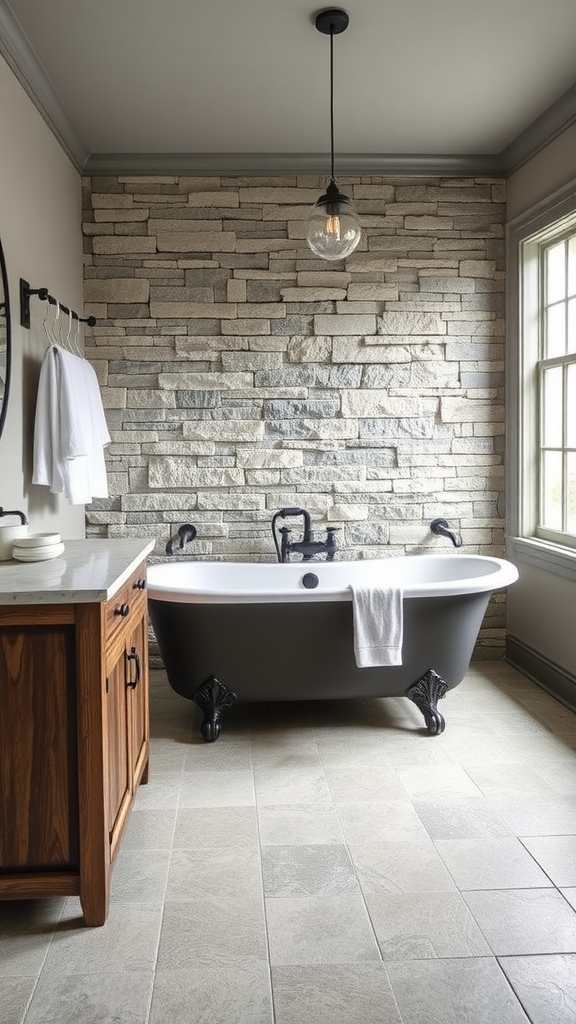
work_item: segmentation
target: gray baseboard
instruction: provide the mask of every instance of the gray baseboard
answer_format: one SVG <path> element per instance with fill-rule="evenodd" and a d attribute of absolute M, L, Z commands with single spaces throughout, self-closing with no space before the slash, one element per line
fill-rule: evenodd
<path fill-rule="evenodd" d="M 506 639 L 506 660 L 571 709 L 576 711 L 576 678 L 560 666 L 525 643 L 517 638 L 508 635 Z"/>

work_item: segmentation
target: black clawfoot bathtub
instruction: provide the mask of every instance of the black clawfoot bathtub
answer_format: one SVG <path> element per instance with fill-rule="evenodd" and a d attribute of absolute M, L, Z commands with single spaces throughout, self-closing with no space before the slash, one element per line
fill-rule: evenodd
<path fill-rule="evenodd" d="M 205 714 L 201 732 L 208 742 L 219 738 L 222 711 L 235 702 L 309 700 L 395 696 L 408 696 L 422 711 L 428 730 L 436 735 L 445 727 L 436 701 L 464 679 L 491 593 L 516 581 L 517 569 L 505 560 L 484 556 L 449 554 L 333 563 L 234 563 L 194 562 L 152 564 L 148 576 L 149 613 L 171 687 L 182 696 L 197 702 Z M 349 586 L 401 587 L 403 595 L 402 664 L 383 667 L 357 668 L 354 652 L 352 597 Z"/>

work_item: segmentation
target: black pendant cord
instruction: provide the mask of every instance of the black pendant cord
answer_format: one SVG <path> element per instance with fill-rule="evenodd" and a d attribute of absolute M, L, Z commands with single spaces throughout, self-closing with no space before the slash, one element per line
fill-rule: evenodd
<path fill-rule="evenodd" d="M 330 127 L 331 149 L 331 182 L 334 182 L 334 94 L 333 81 L 334 77 L 333 72 L 333 49 L 334 29 L 332 24 L 330 30 Z"/>

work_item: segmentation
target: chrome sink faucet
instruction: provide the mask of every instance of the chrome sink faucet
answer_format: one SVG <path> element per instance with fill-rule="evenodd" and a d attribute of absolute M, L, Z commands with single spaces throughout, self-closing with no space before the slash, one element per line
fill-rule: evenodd
<path fill-rule="evenodd" d="M 332 526 L 326 527 L 326 539 L 322 541 L 313 539 L 310 513 L 305 509 L 297 507 L 287 507 L 280 510 L 274 514 L 272 522 L 272 530 L 278 561 L 282 563 L 288 562 L 292 553 L 302 554 L 302 561 L 309 561 L 314 555 L 325 553 L 327 561 L 333 561 L 337 548 L 335 535 L 337 528 Z M 288 525 L 279 528 L 281 539 L 279 544 L 277 534 L 277 520 L 293 517 L 303 517 L 303 530 L 301 540 L 291 541 L 291 529 Z"/>

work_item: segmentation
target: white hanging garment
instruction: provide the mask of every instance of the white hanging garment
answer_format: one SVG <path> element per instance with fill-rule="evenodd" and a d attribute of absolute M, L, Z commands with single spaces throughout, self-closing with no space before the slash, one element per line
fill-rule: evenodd
<path fill-rule="evenodd" d="M 40 374 L 34 435 L 33 483 L 49 486 L 52 493 L 63 493 L 72 504 L 86 504 L 96 497 L 108 497 L 108 491 L 104 453 L 104 447 L 111 441 L 106 422 L 95 371 L 86 360 L 58 346 L 51 345 L 45 355 Z"/>

